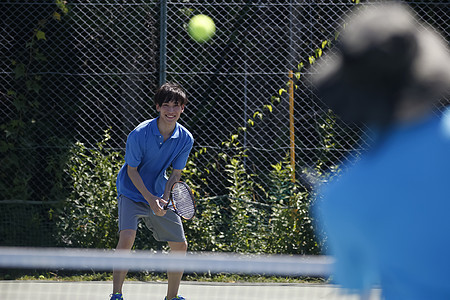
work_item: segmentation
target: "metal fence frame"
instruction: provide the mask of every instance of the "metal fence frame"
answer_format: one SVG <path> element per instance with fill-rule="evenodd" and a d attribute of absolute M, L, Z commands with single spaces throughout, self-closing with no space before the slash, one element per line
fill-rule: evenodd
<path fill-rule="evenodd" d="M 358 142 L 362 129 L 340 122 L 314 102 L 314 94 L 305 76 L 314 71 L 314 63 L 336 37 L 341 22 L 349 10 L 359 5 L 371 5 L 369 1 L 310 1 L 281 0 L 269 1 L 202 1 L 198 0 L 180 1 L 70 1 L 65 5 L 58 1 L 40 0 L 36 1 L 8 1 L 0 3 L 0 16 L 4 23 L 1 29 L 0 89 L 2 101 L 0 115 L 2 134 L 0 179 L 0 204 L 5 215 L 15 210 L 13 202 L 28 201 L 51 203 L 66 200 L 68 191 L 67 152 L 79 141 L 89 149 L 97 149 L 107 129 L 111 138 L 102 146 L 110 151 L 124 151 L 127 134 L 142 121 L 156 116 L 151 99 L 157 86 L 167 80 L 179 82 L 186 88 L 190 102 L 180 122 L 192 131 L 196 140 L 192 154 L 193 167 L 203 175 L 200 181 L 194 182 L 201 197 L 222 196 L 228 192 L 225 170 L 229 161 L 220 159 L 225 155 L 240 157 L 254 182 L 266 188 L 273 165 L 282 162 L 289 162 L 289 155 L 294 148 L 297 185 L 303 186 L 305 177 L 304 169 L 313 169 L 320 164 L 323 170 L 346 161 L 349 154 L 358 155 Z M 442 1 L 402 1 L 409 4 L 423 20 L 431 24 L 448 42 L 450 34 L 448 17 L 450 5 Z M 217 32 L 211 41 L 201 44 L 192 40 L 186 32 L 187 21 L 198 12 L 210 15 L 216 22 Z M 289 73 L 292 69 L 295 75 L 294 124 L 290 123 L 289 102 Z M 254 201 L 265 202 L 268 195 L 255 193 Z M 291 126 L 295 127 L 295 147 L 292 146 Z M 14 222 L 7 221 L 0 228 L 10 228 Z M 444 106 L 449 99 L 442 99 Z"/>

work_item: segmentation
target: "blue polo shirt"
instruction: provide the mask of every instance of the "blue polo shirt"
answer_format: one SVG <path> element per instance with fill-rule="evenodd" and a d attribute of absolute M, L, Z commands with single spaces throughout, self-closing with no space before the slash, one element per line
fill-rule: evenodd
<path fill-rule="evenodd" d="M 177 123 L 171 137 L 164 141 L 163 137 L 158 128 L 157 119 L 148 120 L 140 124 L 129 134 L 126 144 L 125 163 L 119 172 L 116 183 L 117 187 L 118 195 L 123 195 L 137 202 L 147 202 L 134 185 L 128 175 L 127 170 L 127 166 L 136 167 L 146 187 L 152 194 L 159 197 L 163 196 L 167 180 L 166 171 L 171 165 L 175 169 L 183 169 L 187 162 L 194 140 L 190 132 L 184 127 Z"/>

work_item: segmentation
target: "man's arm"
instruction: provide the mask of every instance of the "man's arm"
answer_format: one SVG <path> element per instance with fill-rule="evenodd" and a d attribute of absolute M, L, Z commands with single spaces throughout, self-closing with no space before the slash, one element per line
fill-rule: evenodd
<path fill-rule="evenodd" d="M 136 167 L 132 167 L 128 165 L 127 168 L 128 175 L 131 180 L 140 193 L 141 193 L 150 206 L 150 207 L 157 216 L 164 216 L 166 212 L 163 208 L 162 205 L 166 204 L 167 202 L 160 198 L 155 196 L 149 192 L 144 183 Z"/>
<path fill-rule="evenodd" d="M 163 198 L 164 200 L 168 201 L 170 194 L 171 189 L 173 184 L 181 179 L 181 174 L 182 170 L 180 169 L 173 169 L 171 174 L 166 184 L 164 193 Z"/>

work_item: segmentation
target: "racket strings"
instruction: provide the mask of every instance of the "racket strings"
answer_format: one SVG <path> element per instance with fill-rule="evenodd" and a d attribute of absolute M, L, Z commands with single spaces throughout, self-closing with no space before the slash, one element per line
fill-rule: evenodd
<path fill-rule="evenodd" d="M 175 184 L 172 190 L 172 195 L 173 199 L 174 207 L 179 214 L 183 217 L 189 219 L 193 217 L 195 213 L 195 208 L 194 203 L 191 192 L 188 187 L 183 184 Z"/>

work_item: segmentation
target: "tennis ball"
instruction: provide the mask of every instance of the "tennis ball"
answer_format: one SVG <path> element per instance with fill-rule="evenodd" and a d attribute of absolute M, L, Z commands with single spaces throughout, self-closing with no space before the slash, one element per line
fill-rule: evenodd
<path fill-rule="evenodd" d="M 200 14 L 191 18 L 188 24 L 188 32 L 191 37 L 198 42 L 202 43 L 207 41 L 214 36 L 216 28 L 213 20 L 208 16 Z"/>

